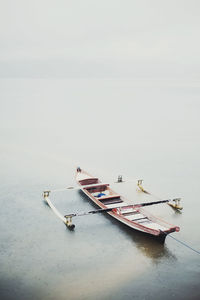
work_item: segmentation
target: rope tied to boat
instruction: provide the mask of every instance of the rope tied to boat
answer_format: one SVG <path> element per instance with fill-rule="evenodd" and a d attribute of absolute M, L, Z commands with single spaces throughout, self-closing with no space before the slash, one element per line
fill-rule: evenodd
<path fill-rule="evenodd" d="M 168 236 L 169 237 L 173 239 L 182 245 L 186 247 L 196 253 L 200 255 L 200 251 L 187 244 L 187 243 L 182 241 L 178 239 L 173 236 L 172 237 L 169 233 Z M 165 232 L 160 230 L 162 233 L 166 235 L 166 233 Z"/>

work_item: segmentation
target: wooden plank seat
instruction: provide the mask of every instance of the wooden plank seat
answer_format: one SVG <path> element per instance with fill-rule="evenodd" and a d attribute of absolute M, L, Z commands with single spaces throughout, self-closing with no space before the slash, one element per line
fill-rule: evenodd
<path fill-rule="evenodd" d="M 140 214 L 140 212 L 138 211 L 131 211 L 129 212 L 123 212 L 121 213 L 125 216 L 131 216 L 136 214 Z"/>
<path fill-rule="evenodd" d="M 110 194 L 112 195 L 107 195 L 99 197 L 96 198 L 101 201 L 103 200 L 116 198 L 116 199 L 120 198 L 120 195 L 116 194 Z"/>
<path fill-rule="evenodd" d="M 104 192 L 109 185 L 110 184 L 106 184 L 98 183 L 93 185 L 91 186 L 93 187 L 86 187 L 85 189 L 90 193 L 95 193 Z"/>
<path fill-rule="evenodd" d="M 123 202 L 122 203 L 120 202 L 122 204 L 115 203 L 117 204 L 107 204 L 107 207 L 110 208 L 119 208 L 119 207 L 123 208 L 123 206 L 129 205 L 127 203 Z"/>
<path fill-rule="evenodd" d="M 121 203 L 123 203 L 123 200 L 120 199 L 120 197 L 116 197 L 112 198 L 108 198 L 104 199 L 106 198 L 102 199 L 101 198 L 97 200 L 101 201 L 104 205 L 112 204 Z"/>
<path fill-rule="evenodd" d="M 133 207 L 125 207 L 121 209 L 121 214 L 125 215 L 126 214 L 130 215 L 128 214 L 134 214 L 135 212 Z"/>
<path fill-rule="evenodd" d="M 85 178 L 87 179 L 83 179 L 78 182 L 82 185 L 86 185 L 95 184 L 99 183 L 99 179 L 97 178 Z"/>
<path fill-rule="evenodd" d="M 137 214 L 133 214 L 125 217 L 128 219 L 132 221 L 138 220 L 143 218 L 145 216 L 139 213 Z"/>
<path fill-rule="evenodd" d="M 134 219 L 131 221 L 136 221 L 143 220 L 144 222 L 144 219 L 148 220 L 148 218 L 146 217 L 142 217 L 140 218 Z"/>

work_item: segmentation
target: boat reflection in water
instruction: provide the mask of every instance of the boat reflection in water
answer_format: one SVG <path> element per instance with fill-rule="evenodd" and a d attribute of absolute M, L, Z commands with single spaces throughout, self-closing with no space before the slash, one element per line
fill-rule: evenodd
<path fill-rule="evenodd" d="M 172 260 L 170 259 L 176 260 L 176 256 L 171 252 L 169 250 L 166 246 L 165 244 L 158 243 L 156 240 L 148 236 L 143 235 L 137 232 L 132 236 L 134 242 L 139 250 L 141 250 L 144 255 L 152 259 L 154 263 L 158 263 L 162 258 L 166 258 Z"/>
<path fill-rule="evenodd" d="M 130 228 L 122 224 L 120 224 L 116 221 L 111 218 L 107 215 L 106 214 L 106 218 L 109 218 L 112 223 L 118 225 L 118 227 L 127 237 L 131 238 L 134 243 L 134 244 L 142 253 L 142 254 L 151 259 L 152 259 L 153 263 L 159 263 L 163 258 L 166 259 L 175 260 L 177 259 L 175 255 L 169 250 L 165 244 L 161 243 L 153 237 L 149 235 Z"/>

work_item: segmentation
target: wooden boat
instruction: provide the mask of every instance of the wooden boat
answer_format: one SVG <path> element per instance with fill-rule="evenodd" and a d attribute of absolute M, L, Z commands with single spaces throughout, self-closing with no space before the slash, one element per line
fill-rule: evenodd
<path fill-rule="evenodd" d="M 172 225 L 152 215 L 144 210 L 142 206 L 138 205 L 130 205 L 126 203 L 126 199 L 118 194 L 110 188 L 109 184 L 101 182 L 98 178 L 94 177 L 85 171 L 77 167 L 76 176 L 76 181 L 81 187 L 82 192 L 86 195 L 98 206 L 103 210 L 110 209 L 107 213 L 111 216 L 119 221 L 135 230 L 140 231 L 156 238 L 163 242 L 168 234 L 177 231 L 177 232 L 181 229 L 177 226 Z"/>

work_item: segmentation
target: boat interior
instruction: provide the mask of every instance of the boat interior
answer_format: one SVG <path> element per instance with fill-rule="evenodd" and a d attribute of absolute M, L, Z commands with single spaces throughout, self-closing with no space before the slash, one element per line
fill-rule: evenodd
<path fill-rule="evenodd" d="M 164 231 L 169 228 L 167 227 L 169 226 L 162 226 L 165 224 L 159 224 L 159 222 L 156 222 L 149 217 L 142 213 L 139 208 L 131 206 L 130 204 L 130 206 L 122 199 L 120 195 L 113 191 L 109 186 L 109 184 L 104 184 L 100 183 L 98 178 L 88 178 L 80 181 L 79 181 L 81 185 L 83 185 L 96 184 L 96 185 L 89 187 L 82 188 L 89 193 L 108 208 L 118 208 L 118 213 L 130 221 L 132 221 L 142 225 L 151 229 L 160 230 Z"/>

